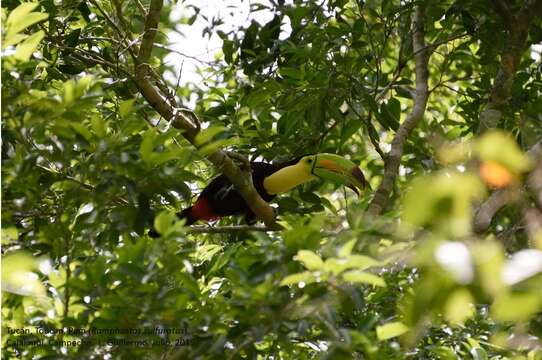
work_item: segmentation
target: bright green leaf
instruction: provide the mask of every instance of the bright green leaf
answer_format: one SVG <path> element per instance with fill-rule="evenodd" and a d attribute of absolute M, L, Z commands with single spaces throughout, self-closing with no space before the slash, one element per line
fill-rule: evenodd
<path fill-rule="evenodd" d="M 285 286 L 290 285 L 299 284 L 303 283 L 304 285 L 312 283 L 316 280 L 314 276 L 311 272 L 307 271 L 299 273 L 298 273 L 287 276 L 281 281 L 280 286 Z"/>
<path fill-rule="evenodd" d="M 121 118 L 124 118 L 129 115 L 132 111 L 135 100 L 136 99 L 129 99 L 122 101 L 119 105 L 119 114 Z"/>
<path fill-rule="evenodd" d="M 16 51 L 14 55 L 15 58 L 22 61 L 28 61 L 30 57 L 36 49 L 43 38 L 46 34 L 41 30 L 31 35 L 18 45 Z"/>
<path fill-rule="evenodd" d="M 503 292 L 497 296 L 491 307 L 491 313 L 497 320 L 504 321 L 511 321 L 522 322 L 527 320 L 536 313 L 542 310 L 542 300 L 538 294 L 534 293 L 515 293 Z"/>
<path fill-rule="evenodd" d="M 25 296 L 35 296 L 39 297 L 45 295 L 45 288 L 39 279 L 38 275 L 32 271 L 38 267 L 36 259 L 27 253 L 21 252 L 16 252 L 3 257 L 2 262 L 2 291 L 5 291 Z"/>
<path fill-rule="evenodd" d="M 357 242 L 357 239 L 352 239 L 345 243 L 340 249 L 338 253 L 338 256 L 341 257 L 346 257 L 350 255 L 353 249 Z"/>
<path fill-rule="evenodd" d="M 22 31 L 28 27 L 49 17 L 46 13 L 31 12 L 40 4 L 36 2 L 21 3 L 17 8 L 10 12 L 6 21 L 7 37 L 9 37 Z"/>
<path fill-rule="evenodd" d="M 462 323 L 474 314 L 474 300 L 470 293 L 467 289 L 458 289 L 448 296 L 445 306 L 445 315 L 448 320 L 453 323 Z"/>
<path fill-rule="evenodd" d="M 368 284 L 381 287 L 385 287 L 386 285 L 383 279 L 376 275 L 364 272 L 357 270 L 352 270 L 342 274 L 342 277 L 345 281 L 355 283 L 361 283 Z"/>
<path fill-rule="evenodd" d="M 195 142 L 198 146 L 202 146 L 210 141 L 217 135 L 224 132 L 227 129 L 223 126 L 212 126 L 202 130 L 197 134 L 195 141 Z"/>
<path fill-rule="evenodd" d="M 322 260 L 318 255 L 313 252 L 309 250 L 299 250 L 295 258 L 296 260 L 301 262 L 308 270 L 319 270 L 323 269 L 324 265 L 324 263 Z"/>
<path fill-rule="evenodd" d="M 168 231 L 171 229 L 174 222 L 177 218 L 175 214 L 173 212 L 167 211 L 163 211 L 158 214 L 154 220 L 154 227 L 158 232 L 159 233 L 163 235 L 167 235 Z"/>
<path fill-rule="evenodd" d="M 149 129 L 144 133 L 140 148 L 140 154 L 143 161 L 147 164 L 152 164 L 152 157 L 155 144 L 154 144 L 157 134 L 155 129 Z"/>
<path fill-rule="evenodd" d="M 381 326 L 377 326 L 376 331 L 378 340 L 386 340 L 395 337 L 399 336 L 405 333 L 409 330 L 407 326 L 400 322 L 392 322 Z"/>
<path fill-rule="evenodd" d="M 529 169 L 531 165 L 529 159 L 520 149 L 516 142 L 507 134 L 501 131 L 492 131 L 485 134 L 475 142 L 475 151 L 480 158 L 485 161 L 494 161 L 500 163 L 515 173 L 520 173 Z"/>

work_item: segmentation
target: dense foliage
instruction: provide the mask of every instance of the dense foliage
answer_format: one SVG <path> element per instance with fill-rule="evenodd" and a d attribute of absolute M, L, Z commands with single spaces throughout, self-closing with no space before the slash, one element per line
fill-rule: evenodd
<path fill-rule="evenodd" d="M 150 61 L 152 82 L 172 106 L 194 103 L 202 128 L 195 147 L 155 111 L 136 85 L 137 60 L 151 0 L 2 1 L 2 279 L 3 357 L 138 358 L 309 358 L 538 359 L 542 357 L 542 71 L 540 56 L 532 45 L 542 42 L 542 22 L 539 0 L 447 1 L 352 0 L 252 2 L 251 11 L 269 13 L 269 22 L 254 22 L 225 33 L 221 19 L 203 19 L 197 6 L 184 7 L 183 24 L 209 20 L 208 34 L 218 33 L 224 43 L 214 62 L 202 64 L 203 83 L 176 83 L 179 68 L 163 60 L 171 50 L 167 35 L 178 30 L 168 17 L 177 2 L 166 2 L 159 16 L 159 29 Z M 172 220 L 220 170 L 205 160 L 215 149 L 231 149 L 252 159 L 279 161 L 309 153 L 326 152 L 344 155 L 360 164 L 372 186 L 358 198 L 350 191 L 314 180 L 275 201 L 282 231 L 220 231 L 223 227 L 243 223 L 239 218 L 222 219 L 215 229 L 195 231 Z M 154 240 L 146 234 L 153 223 L 165 235 Z M 425 69 L 428 100 L 426 106 L 420 94 Z M 154 329 L 148 334 L 107 331 Z M 426 45 L 415 42 L 420 34 Z"/>

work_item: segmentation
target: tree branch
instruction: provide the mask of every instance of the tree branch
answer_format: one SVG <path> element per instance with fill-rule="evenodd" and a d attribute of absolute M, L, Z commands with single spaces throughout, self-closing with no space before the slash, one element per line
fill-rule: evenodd
<path fill-rule="evenodd" d="M 491 91 L 490 98 L 480 116 L 479 125 L 477 130 L 477 134 L 481 134 L 487 130 L 497 126 L 502 116 L 502 110 L 510 98 L 516 69 L 527 46 L 527 38 L 530 26 L 532 21 L 535 16 L 540 16 L 542 12 L 542 1 L 538 0 L 526 0 L 521 8 L 516 15 L 512 14 L 508 6 L 504 0 L 494 0 L 496 12 L 505 20 L 509 35 L 501 55 L 501 63 Z"/>
<path fill-rule="evenodd" d="M 389 153 L 386 157 L 383 180 L 375 193 L 374 197 L 369 206 L 368 211 L 370 215 L 377 216 L 382 212 L 386 205 L 397 175 L 405 143 L 409 134 L 423 117 L 428 99 L 428 63 L 431 52 L 431 48 L 425 46 L 424 29 L 424 10 L 418 5 L 415 10 L 413 21 L 413 51 L 415 55 L 416 93 L 414 97 L 414 104 L 411 112 L 400 126 L 391 144 L 391 149 Z"/>
<path fill-rule="evenodd" d="M 167 100 L 151 82 L 150 67 L 147 63 L 151 54 L 163 4 L 163 0 L 152 0 L 145 22 L 145 27 L 135 69 L 136 77 L 136 83 L 142 95 L 156 111 L 174 127 L 182 131 L 183 136 L 194 146 L 198 147 L 195 141 L 199 128 L 199 124 L 193 122 L 197 117 L 191 111 L 172 107 Z M 267 227 L 275 229 L 282 228 L 275 222 L 275 214 L 272 207 L 262 199 L 254 187 L 250 174 L 245 174 L 224 151 L 219 150 L 206 157 L 222 173 L 229 179 L 257 217 L 263 221 Z"/>
<path fill-rule="evenodd" d="M 507 28 L 507 29 L 512 30 L 516 25 L 516 19 L 509 6 L 506 0 L 493 0 L 494 8 L 495 10 L 504 21 Z"/>
<path fill-rule="evenodd" d="M 277 231 L 278 229 L 265 226 L 240 225 L 239 225 L 234 226 L 224 226 L 220 227 L 200 226 L 191 226 L 185 228 L 186 233 L 190 234 L 213 233 L 236 233 L 246 231 L 269 232 Z"/>

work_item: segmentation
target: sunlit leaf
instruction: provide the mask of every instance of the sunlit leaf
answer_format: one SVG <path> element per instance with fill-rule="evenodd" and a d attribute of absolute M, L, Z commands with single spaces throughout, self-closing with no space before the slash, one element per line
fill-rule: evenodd
<path fill-rule="evenodd" d="M 296 260 L 301 262 L 308 270 L 320 270 L 324 267 L 324 263 L 320 257 L 316 254 L 313 252 L 309 250 L 299 250 L 295 258 Z"/>
<path fill-rule="evenodd" d="M 453 323 L 463 323 L 465 320 L 474 315 L 474 300 L 469 291 L 465 289 L 458 289 L 451 294 L 448 298 L 446 302 L 445 309 L 445 315 L 448 320 Z"/>
<path fill-rule="evenodd" d="M 471 253 L 473 258 L 479 275 L 481 279 L 481 285 L 485 290 L 487 292 L 494 295 L 501 291 L 505 285 L 501 276 L 500 276 L 505 259 L 502 247 L 497 242 L 488 240 L 489 241 L 480 242 L 473 245 Z"/>
<path fill-rule="evenodd" d="M 197 145 L 201 146 L 207 143 L 213 139 L 216 135 L 223 133 L 226 129 L 225 127 L 221 126 L 212 126 L 202 130 L 197 134 L 196 139 L 195 141 Z"/>
<path fill-rule="evenodd" d="M 2 228 L 1 230 L 1 234 L 2 244 L 5 245 L 9 244 L 9 243 L 18 239 L 18 231 L 16 227 L 10 227 L 8 228 Z"/>
<path fill-rule="evenodd" d="M 353 249 L 357 242 L 357 239 L 352 239 L 344 244 L 340 249 L 338 253 L 338 256 L 341 257 L 346 257 L 350 255 Z"/>
<path fill-rule="evenodd" d="M 140 154 L 143 161 L 148 164 L 152 164 L 152 156 L 155 144 L 155 140 L 157 136 L 157 132 L 153 129 L 149 129 L 144 133 L 142 141 L 140 147 Z"/>
<path fill-rule="evenodd" d="M 46 34 L 41 30 L 33 34 L 28 37 L 17 46 L 16 51 L 14 55 L 15 58 L 22 61 L 28 61 L 30 57 L 36 49 Z"/>
<path fill-rule="evenodd" d="M 404 200 L 404 219 L 410 223 L 422 226 L 434 225 L 436 229 L 450 235 L 461 236 L 468 234 L 471 228 L 472 201 L 483 198 L 484 188 L 478 177 L 470 174 L 457 172 L 442 171 L 433 175 L 419 178 L 412 183 L 412 187 L 406 194 Z"/>
<path fill-rule="evenodd" d="M 167 234 L 168 232 L 171 228 L 173 223 L 176 219 L 176 215 L 173 213 L 169 211 L 163 211 L 158 214 L 154 220 L 154 228 L 161 234 Z"/>
<path fill-rule="evenodd" d="M 377 336 L 379 340 L 386 340 L 395 337 L 399 336 L 405 333 L 409 330 L 407 326 L 400 322 L 392 322 L 381 326 L 377 326 L 376 330 Z"/>
<path fill-rule="evenodd" d="M 515 321 L 520 322 L 525 321 L 530 318 L 534 314 L 542 309 L 542 300 L 538 294 L 534 293 L 517 293 L 503 292 L 496 297 L 494 302 L 491 307 L 491 312 L 496 319 L 502 321 Z"/>
<path fill-rule="evenodd" d="M 236 137 L 232 137 L 232 138 L 217 140 L 218 141 L 213 141 L 210 143 L 204 146 L 199 149 L 199 153 L 203 156 L 206 156 L 220 149 L 222 149 L 229 146 L 235 145 L 239 143 L 240 139 Z"/>
<path fill-rule="evenodd" d="M 45 288 L 41 282 L 38 275 L 33 271 L 38 268 L 37 260 L 28 254 L 23 252 L 17 252 L 5 256 L 2 260 L 2 291 L 5 291 L 25 296 L 32 296 L 39 297 L 45 295 Z"/>
<path fill-rule="evenodd" d="M 47 13 L 31 12 L 40 4 L 36 2 L 29 2 L 27 3 L 22 3 L 9 13 L 8 17 L 6 21 L 7 35 L 8 38 L 22 31 L 28 27 L 49 17 Z"/>
<path fill-rule="evenodd" d="M 124 118 L 129 115 L 132 111 L 135 100 L 136 99 L 130 99 L 122 101 L 119 105 L 119 115 L 122 117 L 120 118 Z"/>
<path fill-rule="evenodd" d="M 284 278 L 283 279 L 280 284 L 280 286 L 293 285 L 302 283 L 304 284 L 308 284 L 312 283 L 316 280 L 314 276 L 311 272 L 307 271 L 299 273 L 290 275 L 289 275 Z"/>
<path fill-rule="evenodd" d="M 499 131 L 492 131 L 485 134 L 476 142 L 475 149 L 476 154 L 484 161 L 490 161 L 502 164 L 504 166 L 514 173 L 518 174 L 529 169 L 531 165 L 529 159 L 519 148 L 515 141 L 509 136 L 503 132 Z"/>
<path fill-rule="evenodd" d="M 353 270 L 344 273 L 341 275 L 344 280 L 349 282 L 356 283 L 362 283 L 382 287 L 386 286 L 384 280 L 380 277 L 376 275 L 364 272 L 357 270 Z"/>

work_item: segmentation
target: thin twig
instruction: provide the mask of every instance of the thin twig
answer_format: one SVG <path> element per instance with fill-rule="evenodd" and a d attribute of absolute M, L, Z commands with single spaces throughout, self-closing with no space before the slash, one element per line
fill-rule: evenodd
<path fill-rule="evenodd" d="M 396 133 L 391 145 L 391 149 L 389 153 L 386 157 L 383 179 L 374 196 L 368 208 L 368 213 L 374 216 L 378 216 L 384 209 L 388 201 L 389 196 L 393 189 L 394 183 L 398 172 L 405 143 L 409 135 L 418 123 L 423 118 L 428 98 L 428 63 L 431 52 L 430 48 L 425 48 L 424 15 L 424 11 L 421 6 L 416 6 L 413 21 L 413 49 L 416 54 L 415 59 L 416 89 L 413 108 L 411 112 L 400 126 Z"/>
<path fill-rule="evenodd" d="M 277 229 L 265 226 L 238 225 L 234 226 L 223 226 L 219 227 L 201 226 L 191 226 L 185 228 L 186 233 L 192 234 L 211 233 L 234 233 L 247 231 L 266 232 L 270 232 L 277 231 Z"/>
<path fill-rule="evenodd" d="M 106 20 L 113 28 L 118 34 L 120 38 L 120 39 L 124 40 L 127 36 L 107 14 L 99 5 L 95 0 L 90 0 L 91 4 L 93 4 L 98 10 L 101 14 Z M 135 59 L 135 55 L 133 51 L 130 46 L 129 52 L 133 59 Z"/>

